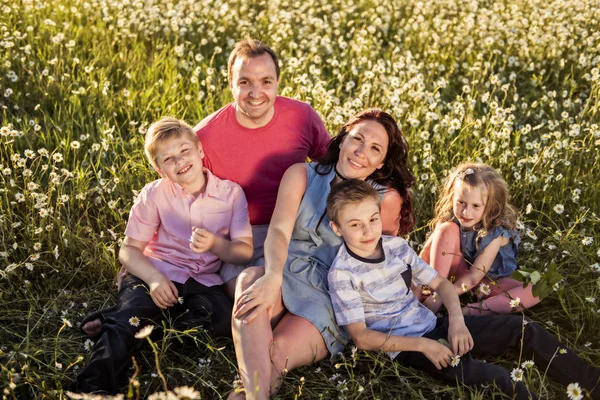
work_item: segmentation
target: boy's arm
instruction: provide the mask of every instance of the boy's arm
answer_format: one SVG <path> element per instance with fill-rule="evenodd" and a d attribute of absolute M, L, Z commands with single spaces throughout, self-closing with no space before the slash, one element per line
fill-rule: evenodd
<path fill-rule="evenodd" d="M 422 337 L 413 337 L 390 335 L 367 328 L 365 322 L 357 322 L 346 325 L 346 330 L 358 349 L 379 351 L 382 350 L 389 352 L 400 351 L 417 351 L 423 353 L 434 365 L 438 370 L 450 366 L 453 354 L 451 350 L 441 343 L 434 340 Z"/>
<path fill-rule="evenodd" d="M 248 203 L 241 187 L 236 184 L 233 189 L 233 199 L 231 205 L 231 218 L 229 222 L 229 232 L 231 240 L 224 239 L 207 230 L 193 227 L 192 232 L 190 248 L 194 251 L 198 253 L 209 251 L 226 263 L 241 265 L 245 265 L 250 262 L 253 252 L 252 228 L 249 221 Z"/>
<path fill-rule="evenodd" d="M 155 304 L 159 307 L 165 309 L 172 306 L 177 302 L 178 296 L 178 292 L 173 282 L 165 276 L 153 266 L 143 252 L 148 242 L 139 241 L 126 236 L 120 249 L 119 254 L 119 260 L 128 272 L 141 279 L 149 286 L 150 294 Z"/>
<path fill-rule="evenodd" d="M 244 237 L 228 240 L 217 236 L 213 233 L 204 229 L 193 227 L 190 248 L 197 253 L 202 253 L 208 251 L 212 253 L 225 263 L 240 265 L 245 265 L 251 260 L 253 253 L 253 244 L 252 237 Z"/>
<path fill-rule="evenodd" d="M 428 285 L 438 293 L 448 312 L 449 323 L 448 336 L 448 340 L 451 345 L 454 354 L 463 355 L 472 349 L 474 343 L 472 337 L 465 324 L 458 296 L 452 284 L 447 279 L 437 275 Z"/>

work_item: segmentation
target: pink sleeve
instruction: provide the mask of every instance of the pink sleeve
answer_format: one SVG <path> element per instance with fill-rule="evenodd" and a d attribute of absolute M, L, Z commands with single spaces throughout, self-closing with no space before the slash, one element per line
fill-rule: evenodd
<path fill-rule="evenodd" d="M 144 187 L 135 202 L 130 212 L 128 223 L 125 231 L 125 235 L 133 239 L 144 242 L 149 242 L 152 238 L 160 225 L 160 217 L 156 206 L 156 202 L 153 199 L 153 187 L 149 184 Z"/>
<path fill-rule="evenodd" d="M 310 108 L 311 117 L 310 120 L 310 127 L 313 140 L 311 149 L 309 151 L 308 155 L 311 160 L 315 160 L 325 156 L 327 152 L 327 146 L 332 139 L 323 122 L 318 114 L 314 109 Z"/>
<path fill-rule="evenodd" d="M 230 238 L 233 239 L 247 237 L 252 237 L 252 229 L 249 221 L 248 204 L 244 193 L 240 186 L 236 186 L 232 207 L 232 214 L 230 226 Z"/>

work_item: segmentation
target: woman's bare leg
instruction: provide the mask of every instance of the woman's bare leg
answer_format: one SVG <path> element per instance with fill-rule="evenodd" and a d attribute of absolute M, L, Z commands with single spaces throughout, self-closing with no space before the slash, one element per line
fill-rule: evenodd
<path fill-rule="evenodd" d="M 288 371 L 301 366 L 308 365 L 325 358 L 328 354 L 328 350 L 321 334 L 317 328 L 309 321 L 301 317 L 287 312 L 278 324 L 273 333 L 273 344 L 271 350 L 271 393 L 275 395 L 281 384 L 283 375 Z"/>
<path fill-rule="evenodd" d="M 273 311 L 271 316 L 266 313 L 261 313 L 249 324 L 243 324 L 241 320 L 232 317 L 232 331 L 239 373 L 245 389 L 245 399 L 268 399 L 270 395 L 270 388 L 272 364 L 270 355 L 273 341 L 273 332 L 270 319 L 279 320 L 285 311 L 281 299 Z M 251 267 L 244 270 L 237 279 L 235 305 L 240 294 L 259 278 L 264 275 L 264 268 L 258 267 Z M 232 392 L 229 399 L 236 398 L 236 394 Z"/>

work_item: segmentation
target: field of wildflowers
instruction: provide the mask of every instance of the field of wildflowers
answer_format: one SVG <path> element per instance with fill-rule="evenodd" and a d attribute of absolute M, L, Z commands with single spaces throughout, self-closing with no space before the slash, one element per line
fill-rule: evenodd
<path fill-rule="evenodd" d="M 411 165 L 418 178 L 414 193 L 418 226 L 409 238 L 416 249 L 423 243 L 441 181 L 451 167 L 469 159 L 488 163 L 502 172 L 512 188 L 512 201 L 522 213 L 520 265 L 543 273 L 551 266 L 565 278 L 547 287 L 548 298 L 525 314 L 546 327 L 590 362 L 600 364 L 600 196 L 600 6 L 596 0 L 415 1 L 285 0 L 226 1 L 198 0 L 0 0 L 0 355 L 0 389 L 5 398 L 61 398 L 86 358 L 90 344 L 76 327 L 85 313 L 115 302 L 116 253 L 122 239 L 129 207 L 144 183 L 157 178 L 143 156 L 143 134 L 151 122 L 166 114 L 182 118 L 192 125 L 231 100 L 226 77 L 226 60 L 233 43 L 247 34 L 269 43 L 279 54 L 283 73 L 280 94 L 311 102 L 333 134 L 352 114 L 367 107 L 380 107 L 394 114 L 411 144 Z M 338 364 L 318 364 L 289 373 L 279 394 L 280 398 L 487 398 L 489 391 L 447 386 L 390 362 L 386 356 L 349 350 Z M 140 370 L 130 370 L 134 383 L 123 382 L 123 393 L 133 398 L 164 390 L 162 375 L 171 387 L 193 387 L 196 393 L 180 388 L 177 397 L 219 398 L 231 390 L 236 373 L 232 341 L 213 341 L 195 333 L 167 330 L 165 338 L 158 338 L 137 360 Z M 545 373 L 511 353 L 497 360 L 544 397 L 567 398 L 566 389 L 546 379 Z"/>

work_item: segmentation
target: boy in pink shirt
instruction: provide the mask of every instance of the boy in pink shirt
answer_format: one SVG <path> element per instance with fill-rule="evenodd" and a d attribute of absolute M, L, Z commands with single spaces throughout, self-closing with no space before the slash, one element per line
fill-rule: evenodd
<path fill-rule="evenodd" d="M 101 333 L 88 362 L 76 379 L 75 390 L 81 392 L 117 393 L 116 375 L 127 365 L 134 350 L 143 342 L 133 337 L 143 326 L 157 322 L 165 316 L 164 311 L 177 315 L 176 320 L 184 329 L 198 327 L 205 329 L 215 336 L 230 336 L 231 310 L 232 304 L 222 287 L 223 281 L 218 272 L 222 262 L 241 264 L 249 262 L 253 254 L 252 235 L 245 195 L 238 184 L 217 178 L 203 166 L 204 153 L 196 135 L 190 126 L 174 118 L 166 117 L 151 126 L 145 138 L 145 149 L 152 166 L 163 178 L 145 185 L 132 208 L 118 259 L 128 272 L 121 283 L 117 308 L 104 322 Z"/>

